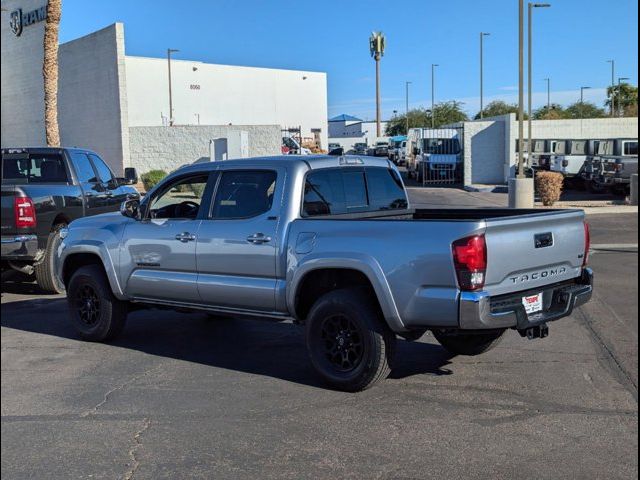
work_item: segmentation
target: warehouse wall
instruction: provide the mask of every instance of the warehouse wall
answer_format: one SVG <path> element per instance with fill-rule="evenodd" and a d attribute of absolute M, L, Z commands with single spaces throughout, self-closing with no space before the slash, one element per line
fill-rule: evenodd
<path fill-rule="evenodd" d="M 124 61 L 124 29 L 123 24 L 117 23 L 99 31 L 61 45 L 59 52 L 59 121 L 61 138 L 63 145 L 89 148 L 98 152 L 117 174 L 122 174 L 123 167 L 129 164 L 129 149 L 127 116 L 126 83 Z"/>
<path fill-rule="evenodd" d="M 248 131 L 249 156 L 264 156 L 279 155 L 281 151 L 281 130 L 279 125 L 238 125 L 236 126 L 213 126 L 129 127 L 130 155 L 130 165 L 138 169 L 138 173 L 144 173 L 153 169 L 161 169 L 169 172 L 185 164 L 191 163 L 201 158 L 209 156 L 209 141 L 216 138 L 227 137 L 230 131 Z"/>
<path fill-rule="evenodd" d="M 16 36 L 9 27 L 11 13 L 20 7 L 24 13 L 42 7 L 46 2 L 42 0 L 3 0 L 1 13 L 0 72 L 0 117 L 1 143 L 2 147 L 37 146 L 45 145 L 44 114 L 44 98 L 42 68 L 43 56 L 44 21 L 24 27 L 20 36 Z"/>
<path fill-rule="evenodd" d="M 279 125 L 283 128 L 301 126 L 305 137 L 312 137 L 311 129 L 320 128 L 322 148 L 327 148 L 327 90 L 326 73 L 208 64 L 197 61 L 171 60 L 174 125 Z M 167 60 L 126 56 L 127 80 L 127 94 L 129 106 L 129 125 L 133 127 L 167 125 L 169 117 L 168 78 Z"/>

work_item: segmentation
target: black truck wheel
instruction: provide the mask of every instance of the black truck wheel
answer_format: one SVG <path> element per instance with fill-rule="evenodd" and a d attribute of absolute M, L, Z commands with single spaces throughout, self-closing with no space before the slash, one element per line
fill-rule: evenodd
<path fill-rule="evenodd" d="M 40 289 L 46 292 L 56 294 L 65 292 L 64 286 L 57 278 L 55 274 L 56 270 L 56 252 L 61 242 L 59 231 L 67 225 L 61 224 L 57 224 L 53 229 L 48 236 L 47 243 L 43 259 L 39 263 L 34 266 L 34 270 L 37 282 Z"/>
<path fill-rule="evenodd" d="M 440 331 L 434 329 L 433 333 L 438 342 L 450 353 L 454 355 L 459 355 L 472 356 L 481 354 L 493 348 L 499 343 L 504 331 L 485 333 L 475 333 L 463 334 L 459 333 L 453 334 Z"/>
<path fill-rule="evenodd" d="M 74 273 L 69 283 L 67 294 L 68 305 L 72 321 L 81 338 L 85 340 L 100 342 L 111 340 L 118 336 L 124 328 L 127 314 L 127 303 L 116 299 L 113 294 L 105 274 L 101 267 L 96 265 L 89 265 L 80 268 Z"/>
<path fill-rule="evenodd" d="M 354 288 L 337 290 L 324 294 L 313 306 L 306 321 L 306 342 L 311 361 L 317 372 L 333 387 L 340 390 L 352 392 L 364 390 L 388 375 L 395 345 L 395 337 L 384 321 L 374 299 L 363 289 Z"/>

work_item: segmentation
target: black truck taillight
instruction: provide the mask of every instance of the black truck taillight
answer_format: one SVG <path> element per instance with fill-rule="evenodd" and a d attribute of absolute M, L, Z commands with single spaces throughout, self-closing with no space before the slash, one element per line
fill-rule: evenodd
<path fill-rule="evenodd" d="M 473 291 L 480 290 L 484 287 L 487 262 L 487 250 L 484 234 L 462 238 L 454 242 L 452 246 L 453 257 L 459 288 L 465 291 Z"/>
<path fill-rule="evenodd" d="M 16 228 L 34 228 L 36 225 L 36 213 L 34 204 L 30 197 L 14 197 L 14 213 Z"/>

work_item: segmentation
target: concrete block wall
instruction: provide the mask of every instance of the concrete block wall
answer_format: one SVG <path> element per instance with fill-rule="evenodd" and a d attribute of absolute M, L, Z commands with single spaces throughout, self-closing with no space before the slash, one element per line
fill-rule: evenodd
<path fill-rule="evenodd" d="M 2 0 L 0 55 L 0 112 L 1 147 L 38 146 L 45 146 L 44 111 L 44 88 L 42 72 L 43 56 L 44 22 L 39 22 L 24 27 L 20 36 L 16 36 L 9 27 L 11 13 L 20 7 L 24 13 L 39 8 L 45 3 L 41 0 Z"/>
<path fill-rule="evenodd" d="M 124 58 L 124 29 L 122 24 L 118 23 L 91 34 L 61 45 L 59 52 L 59 122 L 62 145 L 84 147 L 97 151 L 117 175 L 122 174 L 123 167 L 129 164 L 126 89 Z"/>
<path fill-rule="evenodd" d="M 472 122 L 464 122 L 464 163 L 465 167 L 464 178 L 464 184 L 488 184 L 501 183 L 503 178 L 502 168 L 504 161 L 505 150 L 503 146 L 505 135 L 504 121 L 485 120 Z"/>
<path fill-rule="evenodd" d="M 209 157 L 209 140 L 228 136 L 229 132 L 236 131 L 248 131 L 249 157 L 279 155 L 281 151 L 281 127 L 277 125 L 240 125 L 228 126 L 217 126 L 129 127 L 130 165 L 138 170 L 139 174 L 155 169 L 161 169 L 169 172 L 185 164 L 189 164 L 203 157 Z"/>

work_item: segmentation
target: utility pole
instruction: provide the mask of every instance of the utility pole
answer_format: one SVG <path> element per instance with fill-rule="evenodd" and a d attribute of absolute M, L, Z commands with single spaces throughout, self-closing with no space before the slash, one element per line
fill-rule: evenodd
<path fill-rule="evenodd" d="M 480 119 L 484 118 L 483 117 L 483 107 L 484 109 L 483 102 L 483 38 L 490 35 L 490 33 L 480 32 Z"/>
<path fill-rule="evenodd" d="M 532 165 L 532 14 L 534 8 L 546 8 L 551 6 L 547 3 L 535 3 L 529 2 L 528 5 L 528 139 L 527 148 L 528 164 Z"/>
<path fill-rule="evenodd" d="M 615 86 L 615 60 L 611 59 L 613 60 L 606 60 L 608 61 L 606 62 L 611 64 L 611 91 L 610 114 L 612 118 L 614 116 L 615 108 L 615 96 L 614 92 Z"/>
<path fill-rule="evenodd" d="M 580 100 L 580 114 L 581 120 L 584 116 L 584 90 L 592 88 L 589 86 L 581 86 L 580 89 L 581 93 Z"/>
<path fill-rule="evenodd" d="M 517 178 L 524 179 L 523 150 L 524 127 L 523 123 L 524 107 L 524 38 L 524 0 L 519 0 L 519 77 L 518 86 L 519 88 L 518 99 L 518 161 Z"/>
<path fill-rule="evenodd" d="M 550 78 L 545 78 L 544 80 L 546 81 L 547 85 L 547 114 L 549 113 L 551 108 L 550 95 Z"/>
<path fill-rule="evenodd" d="M 435 128 L 435 72 L 435 67 L 440 66 L 437 64 L 432 64 L 431 67 L 431 108 L 431 129 Z"/>
<path fill-rule="evenodd" d="M 405 111 L 406 129 L 406 133 L 408 136 L 409 128 L 409 119 L 408 115 L 409 109 L 409 85 L 413 82 L 406 81 L 405 89 L 406 91 L 406 106 Z"/>
<path fill-rule="evenodd" d="M 168 72 L 168 78 L 169 100 L 169 126 L 173 126 L 174 122 L 173 112 L 172 93 L 172 86 L 171 63 L 171 54 L 180 51 L 176 49 L 172 49 L 168 48 L 167 50 Z"/>
<path fill-rule="evenodd" d="M 377 137 L 381 137 L 381 116 L 380 93 L 380 58 L 384 55 L 385 43 L 385 38 L 382 32 L 377 32 L 373 31 L 369 40 L 370 52 L 375 61 L 376 75 L 376 127 Z"/>

